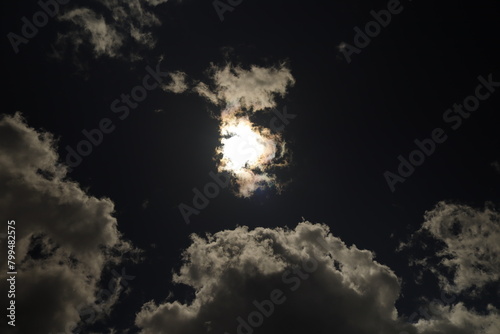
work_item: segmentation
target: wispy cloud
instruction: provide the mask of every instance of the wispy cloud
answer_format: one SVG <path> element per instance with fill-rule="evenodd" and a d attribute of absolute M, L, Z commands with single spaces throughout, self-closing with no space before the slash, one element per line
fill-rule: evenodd
<path fill-rule="evenodd" d="M 112 25 L 107 24 L 103 16 L 87 8 L 79 8 L 68 12 L 60 17 L 59 19 L 63 21 L 67 21 L 72 23 L 76 26 L 81 29 L 58 37 L 60 42 L 65 41 L 73 44 L 77 50 L 84 42 L 88 42 L 92 46 L 94 54 L 97 58 L 104 55 L 111 57 L 118 57 L 118 51 L 122 46 L 125 37 L 117 31 L 115 27 Z"/>
<path fill-rule="evenodd" d="M 162 90 L 178 94 L 184 92 L 189 88 L 187 83 L 186 82 L 187 75 L 185 73 L 178 71 L 173 72 L 169 73 L 171 80 L 171 82 L 162 86 Z"/>
<path fill-rule="evenodd" d="M 98 0 L 94 6 L 78 7 L 71 9 L 59 17 L 60 21 L 69 23 L 69 28 L 67 32 L 58 34 L 55 54 L 63 58 L 64 52 L 71 48 L 76 55 L 81 52 L 84 47 L 89 47 L 95 58 L 104 57 L 126 59 L 132 61 L 141 59 L 140 54 L 137 50 L 154 48 L 156 44 L 156 39 L 153 33 L 153 29 L 161 25 L 161 21 L 154 13 L 154 7 L 166 2 L 166 0 Z"/>

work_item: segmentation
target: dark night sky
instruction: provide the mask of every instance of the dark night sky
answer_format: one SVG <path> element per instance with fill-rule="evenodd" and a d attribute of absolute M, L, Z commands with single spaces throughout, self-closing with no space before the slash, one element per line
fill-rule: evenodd
<path fill-rule="evenodd" d="M 100 286 L 109 280 L 111 268 L 124 269 L 135 277 L 106 317 L 85 327 L 81 333 L 110 333 L 109 328 L 131 333 L 140 333 L 135 319 L 142 306 L 150 300 L 162 305 L 172 290 L 175 300 L 185 303 L 195 299 L 192 287 L 172 283 L 172 275 L 185 263 L 181 252 L 192 244 L 190 235 L 232 230 L 239 226 L 294 229 L 301 220 L 326 224 L 336 238 L 376 254 L 375 260 L 391 269 L 401 280 L 401 293 L 395 305 L 400 317 L 409 316 L 422 304 L 422 298 L 437 299 L 444 289 L 428 271 L 417 284 L 421 267 L 410 266 L 411 259 L 423 256 L 422 245 L 429 236 L 418 234 L 426 211 L 432 211 L 441 200 L 457 210 L 484 212 L 486 202 L 493 206 L 489 224 L 494 227 L 488 240 L 499 241 L 498 215 L 500 174 L 499 87 L 455 131 L 442 119 L 445 111 L 474 93 L 480 76 L 500 81 L 499 2 L 491 0 L 468 2 L 402 1 L 403 10 L 348 63 L 339 47 L 343 43 L 354 45 L 355 26 L 362 27 L 373 19 L 369 11 L 387 9 L 387 1 L 333 1 L 325 2 L 245 0 L 220 20 L 211 1 L 173 0 L 148 8 L 162 23 L 147 29 L 157 40 L 151 48 L 124 42 L 117 55 L 96 55 L 83 30 L 73 23 L 53 18 L 15 54 L 7 36 L 3 40 L 3 114 L 10 115 L 21 111 L 27 125 L 39 132 L 51 132 L 57 140 L 54 148 L 64 164 L 68 145 L 74 148 L 84 137 L 81 130 L 97 128 L 102 118 L 109 118 L 115 127 L 81 164 L 65 175 L 89 195 L 112 200 L 121 237 L 143 252 L 138 261 L 124 254 L 119 265 L 103 267 Z M 230 63 L 248 70 L 253 65 L 272 69 L 284 64 L 296 81 L 283 96 L 275 96 L 276 108 L 297 115 L 282 132 L 290 154 L 290 164 L 276 173 L 286 185 L 280 194 L 272 187 L 258 190 L 249 198 L 238 197 L 226 188 L 186 225 L 178 207 L 182 202 L 192 206 L 193 188 L 202 189 L 218 166 L 213 154 L 220 141 L 218 116 L 225 106 L 213 104 L 190 89 L 200 82 L 210 82 L 212 65 L 220 68 Z M 184 72 L 189 89 L 177 94 L 157 88 L 151 92 L 123 121 L 111 109 L 112 102 L 142 82 L 147 66 L 155 68 L 161 58 L 161 70 Z M 413 141 L 428 139 L 435 128 L 443 128 L 448 138 L 392 193 L 383 175 L 386 170 L 397 174 L 399 154 L 406 158 L 417 147 Z M 492 278 L 475 298 L 466 287 L 457 293 L 457 300 L 500 326 L 499 315 L 484 311 L 489 301 L 498 309 L 498 267 L 493 264 Z M 36 1 L 2 3 L 2 35 L 21 32 L 23 15 L 29 17 L 41 9 Z M 27 201 L 23 209 L 12 207 L 6 194 L 14 193 L 8 174 L 1 177 L 0 212 L 3 220 L 15 219 L 22 232 L 23 211 L 35 211 Z M 29 333 L 32 313 L 44 304 L 43 300 L 17 298 L 17 329 L 8 326 L 7 333 Z M 114 24 L 103 1 L 74 1 L 60 7 L 57 17 L 79 8 L 89 8 Z M 495 333 L 468 327 L 443 326 L 444 330 L 406 328 L 407 333 Z M 254 333 L 280 332 L 288 328 L 279 314 Z M 165 319 L 164 333 L 203 333 L 196 327 L 182 327 L 172 320 L 172 328 Z M 68 36 L 73 43 L 79 30 L 84 39 L 78 50 L 57 40 L 57 36 Z M 269 111 L 254 114 L 256 122 L 265 127 L 274 115 Z M 28 288 L 27 269 L 18 271 L 17 289 Z M 291 326 L 320 333 L 337 328 L 316 322 L 317 327 Z M 375 326 L 372 333 L 401 333 L 395 329 Z M 361 328 L 338 327 L 340 333 L 365 333 Z M 15 141 L 0 126 L 2 145 Z M 55 318 L 39 328 L 55 331 Z M 407 251 L 395 252 L 401 242 L 408 242 Z M 10 150 L 1 150 L 0 155 L 7 162 Z M 157 333 L 154 323 L 143 333 Z M 499 247 L 486 249 L 495 257 Z M 15 198 L 16 203 L 23 204 L 24 198 Z M 57 51 L 63 58 L 52 56 Z"/>

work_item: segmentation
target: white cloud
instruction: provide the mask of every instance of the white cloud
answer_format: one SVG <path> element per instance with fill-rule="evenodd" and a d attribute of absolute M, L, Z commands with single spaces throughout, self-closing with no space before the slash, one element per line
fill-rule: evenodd
<path fill-rule="evenodd" d="M 395 302 L 400 296 L 400 281 L 391 269 L 375 261 L 372 252 L 347 245 L 340 239 L 332 235 L 326 225 L 302 222 L 293 230 L 286 228 L 258 228 L 251 230 L 243 226 L 202 237 L 192 234 L 192 243 L 183 255 L 183 264 L 178 272 L 173 274 L 173 282 L 191 287 L 195 292 L 194 300 L 187 302 L 171 299 L 158 304 L 152 301 L 144 304 L 136 319 L 136 324 L 143 334 L 223 333 L 232 334 L 303 333 L 308 332 L 350 334 L 376 333 L 392 334 L 496 334 L 500 329 L 499 310 L 490 304 L 480 311 L 468 307 L 455 296 L 437 304 L 428 302 L 417 310 L 427 310 L 428 315 L 411 324 L 395 310 Z M 448 240 L 449 230 L 448 221 L 468 223 L 466 227 L 453 236 L 467 245 L 469 237 L 477 243 L 479 230 L 486 240 L 482 250 L 491 248 L 492 227 L 486 221 L 499 223 L 497 214 L 490 209 L 476 210 L 462 206 L 440 203 L 427 214 L 423 229 L 430 229 L 444 240 Z M 446 254 L 462 259 L 458 262 L 471 261 L 470 256 L 454 241 Z M 480 251 L 478 255 L 486 267 L 493 268 L 499 260 Z M 276 288 L 282 292 L 280 303 L 266 302 L 271 299 Z M 417 244 L 406 244 L 411 248 Z"/>
<path fill-rule="evenodd" d="M 16 258 L 19 286 L 16 292 L 17 313 L 18 321 L 13 333 L 34 333 L 65 332 L 80 321 L 79 311 L 86 306 L 95 302 L 103 269 L 109 265 L 118 265 L 122 260 L 123 254 L 136 252 L 128 242 L 124 241 L 117 227 L 117 220 L 113 217 L 114 203 L 108 198 L 99 199 L 88 194 L 76 183 L 66 179 L 66 167 L 59 164 L 53 136 L 46 132 L 39 132 L 27 126 L 19 113 L 13 116 L 5 116 L 0 119 L 0 189 L 0 211 L 6 219 L 16 220 Z M 6 263 L 2 261 L 0 274 L 2 291 L 6 291 Z M 102 304 L 102 312 L 109 312 L 116 301 L 116 294 Z M 4 315 L 2 322 L 7 321 Z"/>
<path fill-rule="evenodd" d="M 172 277 L 174 282 L 191 286 L 197 295 L 192 302 L 184 304 L 177 301 L 169 301 L 159 304 L 148 302 L 137 315 L 136 322 L 144 334 L 153 333 L 157 334 L 204 333 L 243 333 L 237 330 L 239 317 L 250 323 L 259 319 L 248 320 L 249 315 L 258 309 L 254 303 L 269 299 L 273 289 L 280 289 L 285 299 L 282 304 L 274 304 L 274 312 L 267 317 L 263 316 L 263 324 L 254 332 L 263 333 L 347 333 L 396 334 L 403 330 L 416 334 L 412 325 L 398 321 L 394 304 L 399 295 L 400 285 L 397 277 L 389 268 L 374 261 L 372 252 L 345 245 L 340 239 L 331 235 L 327 226 L 302 222 L 293 230 L 282 228 L 257 228 L 251 231 L 246 227 L 222 231 L 204 238 L 193 234 L 191 246 L 184 253 L 184 263 L 179 272 Z"/>
<path fill-rule="evenodd" d="M 214 87 L 211 93 L 206 84 L 199 85 L 195 90 L 203 96 L 207 98 L 212 102 L 216 102 L 225 106 L 230 105 L 255 111 L 276 107 L 275 97 L 285 95 L 289 86 L 293 86 L 295 81 L 290 71 L 286 66 L 272 67 L 266 68 L 253 65 L 247 70 L 239 66 L 234 66 L 229 64 L 224 67 L 213 66 L 211 70 Z"/>

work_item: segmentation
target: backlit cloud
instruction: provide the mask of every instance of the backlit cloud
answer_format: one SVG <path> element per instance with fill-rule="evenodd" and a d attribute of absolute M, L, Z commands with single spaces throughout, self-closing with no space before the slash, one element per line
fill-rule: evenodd
<path fill-rule="evenodd" d="M 202 83 L 198 85 L 197 91 L 214 103 L 223 107 L 229 105 L 252 111 L 258 111 L 263 109 L 276 107 L 276 103 L 275 98 L 286 94 L 288 87 L 293 86 L 295 82 L 290 70 L 284 65 L 276 67 L 261 67 L 254 65 L 247 69 L 229 64 L 223 67 L 214 66 L 211 68 L 213 83 L 211 91 L 206 84 Z"/>
<path fill-rule="evenodd" d="M 281 186 L 272 169 L 286 165 L 286 156 L 285 143 L 280 134 L 272 132 L 268 124 L 260 126 L 251 121 L 252 113 L 276 107 L 276 97 L 285 95 L 289 86 L 293 86 L 295 81 L 289 69 L 283 65 L 268 68 L 256 66 L 251 66 L 247 69 L 229 64 L 223 67 L 212 66 L 211 71 L 212 83 L 208 84 L 200 82 L 192 90 L 223 109 L 220 115 L 220 145 L 215 152 L 220 159 L 218 166 L 219 171 L 230 172 L 234 177 L 238 186 L 238 196 L 249 197 L 258 189 L 273 185 L 279 190 Z"/>
<path fill-rule="evenodd" d="M 193 234 L 191 246 L 184 252 L 184 264 L 173 278 L 174 282 L 192 287 L 195 291 L 195 299 L 187 305 L 174 300 L 161 303 L 147 302 L 137 316 L 136 324 L 142 329 L 142 333 L 169 334 L 214 332 L 219 333 L 303 333 L 313 331 L 319 333 L 366 333 L 395 334 L 403 330 L 416 334 L 414 327 L 398 320 L 394 304 L 399 295 L 400 287 L 399 280 L 389 268 L 375 261 L 372 252 L 347 245 L 340 239 L 330 234 L 327 226 L 302 222 L 293 230 L 285 228 L 258 228 L 251 230 L 245 227 L 222 231 L 204 238 Z M 279 295 L 278 304 L 271 305 L 267 300 Z M 258 310 L 264 304 L 265 311 Z M 260 316 L 256 312 L 268 314 Z"/>

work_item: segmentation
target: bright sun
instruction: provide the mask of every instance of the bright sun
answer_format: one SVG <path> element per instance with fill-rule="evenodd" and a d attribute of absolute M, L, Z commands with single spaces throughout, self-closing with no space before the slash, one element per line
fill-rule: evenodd
<path fill-rule="evenodd" d="M 270 146 L 274 146 L 273 143 L 269 143 L 269 139 L 264 137 L 252 128 L 250 121 L 246 118 L 237 118 L 222 128 L 221 133 L 222 137 L 221 141 L 222 147 L 221 146 L 222 159 L 226 170 L 237 172 L 244 168 L 250 169 L 256 167 L 263 159 L 269 151 Z"/>
<path fill-rule="evenodd" d="M 273 185 L 278 186 L 275 175 L 270 171 L 274 168 L 286 164 L 286 160 L 283 160 L 285 152 L 285 145 L 279 133 L 272 133 L 270 129 L 260 126 L 255 125 L 241 110 L 228 108 L 221 114 L 220 135 L 220 145 L 217 147 L 216 152 L 219 158 L 218 171 L 227 171 L 234 177 L 239 189 L 238 196 L 245 197 L 249 197 L 253 194 L 255 190 L 264 188 L 268 185 Z"/>

